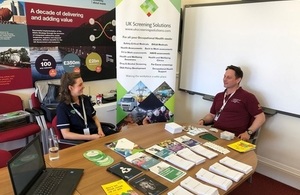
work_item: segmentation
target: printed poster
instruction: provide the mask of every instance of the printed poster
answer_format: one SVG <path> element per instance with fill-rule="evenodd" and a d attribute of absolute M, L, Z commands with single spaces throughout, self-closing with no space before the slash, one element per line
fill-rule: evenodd
<path fill-rule="evenodd" d="M 159 122 L 168 122 L 174 120 L 174 97 L 176 77 L 176 73 L 180 12 L 181 0 L 120 0 L 116 2 L 116 29 L 117 35 L 116 39 L 117 43 L 117 102 L 117 125 L 119 129 L 123 129 L 133 126 L 149 124 Z"/>
<path fill-rule="evenodd" d="M 60 78 L 63 73 L 73 71 L 81 72 L 84 81 L 116 78 L 116 60 L 115 9 L 115 1 L 105 0 L 77 1 L 65 1 L 51 0 L 47 1 L 35 0 L 16 1 L 10 0 L 0 0 L 0 84 L 0 91 L 33 87 L 34 81 L 41 80 Z"/>

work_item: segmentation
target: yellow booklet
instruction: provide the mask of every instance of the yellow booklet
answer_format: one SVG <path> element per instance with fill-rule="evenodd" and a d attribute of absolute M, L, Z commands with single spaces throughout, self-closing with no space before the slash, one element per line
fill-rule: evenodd
<path fill-rule="evenodd" d="M 227 146 L 239 152 L 247 152 L 251 150 L 254 150 L 256 147 L 256 145 L 250 143 L 242 140 L 240 140 L 238 141 L 228 145 Z"/>
<path fill-rule="evenodd" d="M 133 190 L 130 185 L 126 183 L 122 178 L 121 180 L 119 180 L 105 184 L 101 185 L 103 189 L 107 195 L 138 195 L 138 193 Z"/>

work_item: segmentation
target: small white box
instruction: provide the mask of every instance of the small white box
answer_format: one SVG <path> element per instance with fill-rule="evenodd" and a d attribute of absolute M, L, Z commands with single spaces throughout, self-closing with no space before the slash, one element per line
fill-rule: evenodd
<path fill-rule="evenodd" d="M 230 140 L 234 139 L 235 135 L 236 134 L 226 131 L 224 131 L 220 133 L 220 137 L 221 139 Z"/>
<path fill-rule="evenodd" d="M 183 128 L 183 127 L 174 122 L 170 122 L 172 123 L 166 123 L 165 126 L 165 130 L 166 130 L 173 134 L 180 133 L 182 132 Z"/>

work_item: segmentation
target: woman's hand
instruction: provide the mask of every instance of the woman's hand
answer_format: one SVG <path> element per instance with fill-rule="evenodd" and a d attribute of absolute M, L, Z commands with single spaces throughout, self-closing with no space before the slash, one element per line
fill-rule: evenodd
<path fill-rule="evenodd" d="M 99 138 L 101 137 L 97 134 L 90 134 L 92 135 L 88 135 L 90 136 L 90 140 L 100 139 Z"/>
<path fill-rule="evenodd" d="M 98 133 L 99 137 L 105 137 L 105 133 L 104 135 L 102 128 L 98 128 Z"/>

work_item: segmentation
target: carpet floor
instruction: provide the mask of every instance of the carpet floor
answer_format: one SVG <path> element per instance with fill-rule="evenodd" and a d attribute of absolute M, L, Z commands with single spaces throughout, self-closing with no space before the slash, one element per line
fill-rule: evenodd
<path fill-rule="evenodd" d="M 230 195 L 300 195 L 300 190 L 297 189 L 272 179 L 259 173 L 255 172 L 252 177 L 252 183 L 251 183 L 247 181 L 242 184 L 232 192 L 231 191 Z"/>

